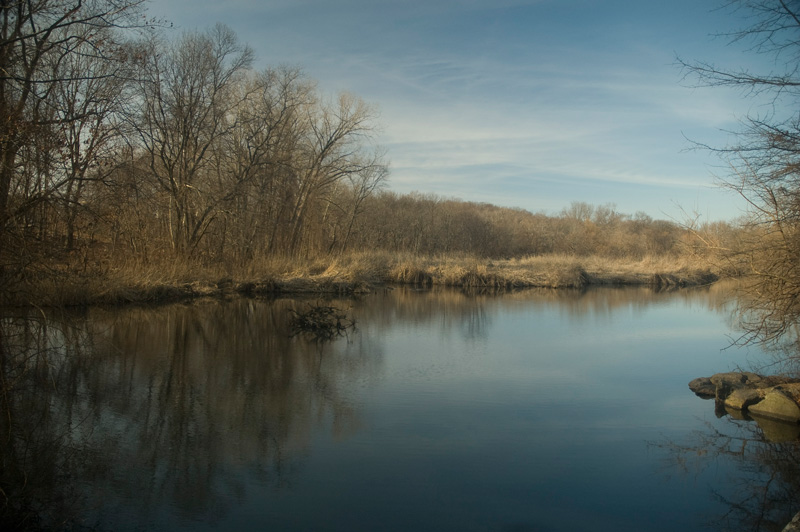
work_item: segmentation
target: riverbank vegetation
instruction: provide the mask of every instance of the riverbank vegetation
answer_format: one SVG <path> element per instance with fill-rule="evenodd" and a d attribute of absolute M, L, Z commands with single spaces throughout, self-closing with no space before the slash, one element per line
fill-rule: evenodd
<path fill-rule="evenodd" d="M 390 169 L 384 151 L 376 144 L 377 110 L 353 94 L 326 95 L 301 70 L 288 67 L 253 69 L 254 53 L 225 25 L 178 35 L 164 31 L 158 21 L 148 20 L 140 0 L 99 0 L 74 4 L 63 0 L 41 0 L 0 5 L 5 20 L 0 37 L 0 107 L 6 119 L 0 124 L 0 303 L 49 305 L 149 301 L 228 292 L 261 293 L 284 290 L 357 291 L 378 283 L 395 282 L 492 288 L 582 286 L 593 283 L 639 283 L 667 286 L 697 283 L 738 272 L 738 263 L 708 260 L 715 249 L 729 249 L 743 231 L 725 222 L 690 228 L 673 221 L 655 220 L 643 213 L 623 214 L 610 205 L 573 204 L 553 215 L 418 194 L 397 194 L 385 188 Z"/>
<path fill-rule="evenodd" d="M 426 256 L 382 251 L 365 251 L 305 260 L 278 258 L 247 265 L 242 270 L 213 266 L 202 267 L 179 261 L 99 270 L 94 273 L 68 270 L 44 275 L 33 281 L 8 289 L 6 304 L 24 304 L 32 302 L 41 306 L 142 303 L 183 300 L 199 297 L 216 297 L 238 294 L 259 296 L 282 293 L 332 293 L 343 294 L 364 293 L 388 284 L 409 284 L 418 287 L 447 286 L 481 290 L 509 290 L 533 287 L 562 288 L 581 288 L 592 285 L 644 285 L 659 289 L 710 284 L 719 278 L 718 274 L 687 257 L 670 258 L 614 259 L 599 256 L 549 255 L 504 259 L 492 259 L 463 255 Z"/>

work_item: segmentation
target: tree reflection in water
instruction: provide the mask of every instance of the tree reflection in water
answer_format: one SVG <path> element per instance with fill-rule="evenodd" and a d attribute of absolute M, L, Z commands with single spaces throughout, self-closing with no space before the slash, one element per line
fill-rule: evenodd
<path fill-rule="evenodd" d="M 657 445 L 667 449 L 672 462 L 688 473 L 717 465 L 720 460 L 729 460 L 735 464 L 730 470 L 739 476 L 728 481 L 736 488 L 737 498 L 725 497 L 716 489 L 712 489 L 713 496 L 724 502 L 729 509 L 715 524 L 718 530 L 781 531 L 800 508 L 800 426 L 762 418 L 752 418 L 746 414 L 716 402 L 715 414 L 726 421 L 722 428 L 707 422 L 707 431 L 694 433 L 692 441 L 687 444 L 668 442 Z M 768 358 L 748 369 L 764 374 L 800 375 L 800 341 L 784 339 L 781 343 L 761 346 Z"/>
<path fill-rule="evenodd" d="M 58 528 L 74 524 L 92 526 L 113 521 L 126 512 L 145 516 L 166 502 L 183 518 L 211 522 L 223 515 L 246 492 L 246 478 L 280 487 L 291 480 L 292 473 L 303 461 L 313 431 L 322 425 L 340 436 L 359 426 L 358 409 L 340 394 L 336 381 L 344 374 L 374 375 L 381 356 L 368 342 L 348 354 L 332 345 L 318 345 L 275 333 L 287 330 L 289 301 L 264 302 L 242 301 L 110 311 L 93 310 L 90 315 L 55 319 L 29 316 L 3 320 L 0 341 L 2 388 L 2 458 L 0 476 L 0 528 Z"/>
<path fill-rule="evenodd" d="M 372 420 L 363 400 L 372 393 L 364 391 L 404 364 L 384 360 L 383 350 L 419 330 L 478 348 L 467 355 L 488 353 L 503 343 L 494 343 L 507 315 L 512 321 L 536 308 L 565 315 L 565 323 L 601 322 L 623 310 L 632 315 L 666 300 L 650 291 L 602 291 L 597 294 L 548 291 L 492 295 L 433 290 L 421 293 L 402 288 L 355 302 L 330 301 L 344 308 L 352 304 L 359 334 L 324 345 L 289 336 L 290 308 L 305 308 L 305 303 L 292 300 L 205 302 L 156 308 L 92 309 L 77 315 L 6 319 L 2 324 L 2 457 L 0 479 L 3 525 L 52 528 L 75 523 L 95 529 L 119 526 L 191 529 L 196 524 L 212 527 L 240 514 L 264 485 L 282 492 L 272 502 L 278 506 L 289 491 L 301 491 L 299 469 L 313 467 L 310 457 L 321 437 L 347 438 Z M 690 456 L 696 446 L 672 447 L 673 457 Z M 752 458 L 755 442 L 738 459 Z M 778 524 L 785 517 L 778 512 L 768 519 Z M 450 360 L 471 362 L 462 353 Z M 473 366 L 479 368 L 492 362 L 482 359 Z"/>
<path fill-rule="evenodd" d="M 80 352 L 87 344 L 79 329 L 53 327 L 42 315 L 0 319 L 0 528 L 5 530 L 26 529 L 30 530 L 60 528 L 70 526 L 79 516 L 77 479 L 98 476 L 105 468 L 103 458 L 91 452 L 87 443 L 79 434 L 89 432 L 86 405 L 77 395 L 84 358 Z"/>
<path fill-rule="evenodd" d="M 723 531 L 749 531 L 758 532 L 781 531 L 800 509 L 800 426 L 761 418 L 754 419 L 746 414 L 718 403 L 714 405 L 716 416 L 726 422 L 722 425 L 706 422 L 706 430 L 694 432 L 691 441 L 684 443 L 665 441 L 653 445 L 666 449 L 669 463 L 687 474 L 698 474 L 707 468 L 719 466 L 721 461 L 731 462 L 734 466 L 727 469 L 738 477 L 729 479 L 724 491 L 728 493 L 738 493 L 736 497 L 722 495 L 722 489 L 710 488 L 712 496 L 724 503 L 729 511 L 710 524 L 711 528 Z M 758 343 L 766 358 L 751 361 L 747 370 L 766 375 L 800 376 L 800 339 L 795 332 L 768 343 Z M 741 328 L 741 311 L 735 309 L 728 312 L 730 326 L 736 330 Z M 727 303 L 739 301 L 733 295 L 740 292 L 723 291 L 732 295 L 717 300 L 718 309 L 723 310 Z M 747 337 L 733 338 L 733 344 L 747 343 Z"/>
<path fill-rule="evenodd" d="M 726 513 L 717 517 L 709 524 L 712 529 L 723 531 L 736 531 L 769 532 L 782 530 L 800 507 L 800 443 L 795 439 L 787 441 L 771 441 L 764 434 L 773 436 L 786 428 L 779 423 L 774 427 L 767 426 L 765 431 L 762 426 L 750 420 L 726 417 L 726 422 L 722 428 L 708 422 L 705 432 L 696 431 L 688 443 L 664 442 L 655 444 L 667 451 L 669 465 L 676 466 L 685 473 L 697 475 L 707 468 L 726 466 L 722 462 L 730 462 L 734 466 L 724 468 L 736 476 L 727 479 L 725 486 L 709 486 L 710 496 L 722 501 L 728 509 Z"/>

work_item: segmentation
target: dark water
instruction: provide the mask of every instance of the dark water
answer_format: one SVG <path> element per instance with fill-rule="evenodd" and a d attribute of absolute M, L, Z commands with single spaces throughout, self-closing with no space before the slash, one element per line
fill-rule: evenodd
<path fill-rule="evenodd" d="M 686 385 L 693 378 L 764 362 L 766 355 L 756 350 L 726 349 L 732 336 L 723 289 L 654 293 L 646 289 L 605 289 L 586 292 L 534 291 L 502 295 L 466 295 L 460 292 L 399 289 L 354 300 L 331 301 L 357 318 L 358 332 L 324 345 L 287 334 L 290 308 L 304 308 L 308 301 L 246 299 L 144 309 L 91 310 L 81 315 L 38 316 L 4 321 L 4 379 L 7 399 L 2 473 L 6 522 L 24 515 L 29 523 L 101 530 L 375 530 L 618 531 L 779 530 L 799 507 L 795 442 L 769 443 L 755 423 L 715 417 L 713 403 L 695 398 Z"/>

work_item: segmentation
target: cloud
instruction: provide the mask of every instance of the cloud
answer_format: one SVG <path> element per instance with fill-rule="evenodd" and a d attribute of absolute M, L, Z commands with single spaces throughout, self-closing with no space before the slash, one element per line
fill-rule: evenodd
<path fill-rule="evenodd" d="M 667 3 L 578 0 L 569 4 L 555 0 L 408 0 L 342 0 L 335 2 L 319 0 L 234 0 L 224 3 L 199 0 L 188 10 L 180 0 L 162 0 L 155 7 L 171 14 L 185 27 L 218 21 L 228 24 L 255 48 L 263 66 L 286 63 L 302 66 L 325 92 L 349 90 L 380 107 L 383 132 L 378 140 L 388 148 L 393 170 L 390 185 L 402 190 L 449 191 L 472 198 L 501 197 L 528 206 L 541 197 L 565 205 L 578 196 L 592 194 L 601 202 L 655 203 L 690 196 L 711 183 L 704 154 L 683 152 L 690 144 L 684 137 L 719 145 L 727 140 L 719 130 L 736 128 L 735 119 L 751 110 L 734 92 L 685 88 L 675 61 L 676 50 L 695 58 L 718 52 L 725 43 L 706 48 L 707 34 L 714 31 L 708 9 L 689 0 Z M 632 194 L 647 194 L 648 199 L 636 201 Z"/>

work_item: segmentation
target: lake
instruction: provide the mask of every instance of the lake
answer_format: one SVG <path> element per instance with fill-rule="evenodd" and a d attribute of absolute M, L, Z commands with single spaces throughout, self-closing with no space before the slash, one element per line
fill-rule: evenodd
<path fill-rule="evenodd" d="M 465 294 L 459 290 L 396 288 L 354 299 L 323 300 L 355 317 L 357 330 L 326 344 L 289 334 L 290 309 L 304 310 L 317 299 L 203 301 L 150 308 L 90 309 L 81 312 L 6 318 L 3 325 L 6 394 L 2 477 L 7 519 L 23 516 L 45 527 L 66 520 L 73 529 L 111 530 L 536 531 L 614 530 L 619 531 L 779 530 L 799 508 L 796 438 L 768 442 L 756 423 L 715 415 L 714 403 L 694 397 L 687 385 L 692 378 L 766 363 L 770 357 L 756 348 L 732 348 L 731 303 L 723 286 L 659 293 L 646 288 L 607 288 L 587 290 L 533 290 L 502 294 Z"/>

